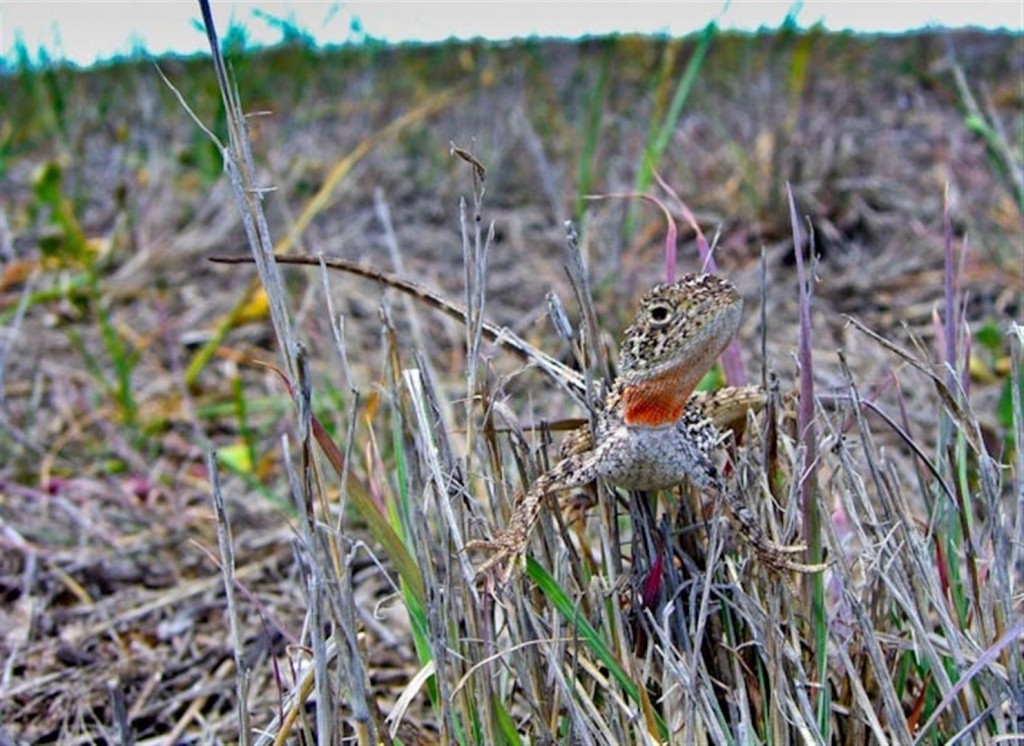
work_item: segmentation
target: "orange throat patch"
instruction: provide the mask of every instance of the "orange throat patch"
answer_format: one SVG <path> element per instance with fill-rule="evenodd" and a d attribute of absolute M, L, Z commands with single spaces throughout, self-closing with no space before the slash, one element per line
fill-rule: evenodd
<path fill-rule="evenodd" d="M 670 372 L 662 377 L 625 387 L 622 394 L 622 414 L 625 424 L 651 427 L 662 427 L 679 422 L 696 382 L 691 383 L 676 372 Z"/>

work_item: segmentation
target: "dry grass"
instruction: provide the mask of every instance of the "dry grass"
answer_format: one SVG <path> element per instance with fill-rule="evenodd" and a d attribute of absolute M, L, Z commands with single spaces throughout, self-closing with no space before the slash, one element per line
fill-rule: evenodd
<path fill-rule="evenodd" d="M 578 524 L 542 519 L 529 563 L 508 588 L 491 595 L 473 577 L 473 561 L 460 549 L 503 523 L 513 498 L 548 462 L 546 417 L 564 417 L 567 399 L 550 374 L 580 354 L 533 324 L 568 259 L 557 220 L 576 199 L 567 176 L 583 157 L 605 192 L 628 191 L 639 160 L 648 72 L 673 62 L 654 41 L 620 40 L 613 49 L 431 50 L 348 61 L 363 77 L 324 71 L 326 93 L 284 89 L 248 59 L 236 66 L 246 110 L 268 97 L 283 114 L 251 122 L 256 158 L 242 157 L 247 134 L 228 100 L 229 128 L 215 126 L 236 166 L 230 188 L 201 181 L 204 140 L 167 136 L 190 163 L 170 160 L 157 132 L 194 132 L 151 72 L 109 73 L 110 86 L 135 86 L 134 105 L 151 117 L 69 115 L 95 81 L 25 79 L 65 98 L 49 108 L 59 153 L 34 143 L 22 128 L 5 135 L 1 713 L 4 740 L 65 743 L 1009 743 L 1023 731 L 1024 420 L 1018 397 L 1001 421 L 994 395 L 1019 397 L 1021 236 L 1012 147 L 999 138 L 999 121 L 1019 126 L 1019 95 L 999 77 L 995 40 L 969 36 L 956 40 L 971 65 L 966 80 L 988 83 L 970 116 L 990 116 L 989 129 L 973 136 L 958 118 L 956 81 L 930 37 L 873 46 L 812 35 L 713 45 L 662 170 L 706 227 L 726 218 L 716 257 L 749 305 L 741 339 L 747 372 L 779 382 L 762 415 L 751 416 L 721 453 L 734 486 L 780 539 L 818 546 L 832 564 L 823 575 L 791 580 L 770 576 L 739 543 L 714 505 L 688 489 L 654 496 L 598 490 L 599 504 Z M 641 212 L 637 232 L 617 246 L 625 208 L 603 205 L 588 214 L 583 243 L 603 329 L 619 329 L 637 292 L 659 276 L 661 223 Z M 439 325 L 435 313 L 329 272 L 320 282 L 274 269 L 274 238 L 306 252 L 326 249 L 378 265 L 461 297 L 467 324 Z M 239 267 L 216 270 L 195 259 L 244 239 L 264 258 L 259 289 Z M 574 106 L 589 54 L 616 54 L 602 87 L 601 118 Z M 205 123 L 220 121 L 196 68 L 165 67 Z M 476 134 L 487 179 L 461 160 L 447 163 L 449 131 Z M 25 188 L 33 164 L 66 162 L 58 191 Z M 821 261 L 794 269 L 808 214 Z M 116 178 L 95 175 L 118 142 L 128 143 Z M 512 356 L 483 322 L 498 319 L 517 332 Z M 593 152 L 578 149 L 576 120 L 598 128 Z M 583 322 L 586 351 L 609 346 L 609 335 Z M 785 76 L 790 61 L 808 55 L 816 72 Z M 286 198 L 254 199 L 259 185 L 275 183 Z M 582 361 L 587 376 L 602 377 L 600 364 Z M 953 185 L 944 227 L 943 182 Z"/>

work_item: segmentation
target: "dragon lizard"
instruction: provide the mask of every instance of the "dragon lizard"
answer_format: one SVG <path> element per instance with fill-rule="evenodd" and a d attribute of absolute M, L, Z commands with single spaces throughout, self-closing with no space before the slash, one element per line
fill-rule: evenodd
<path fill-rule="evenodd" d="M 801 546 L 781 546 L 771 541 L 742 497 L 728 490 L 711 457 L 720 440 L 718 425 L 763 404 L 764 392 L 758 387 L 724 388 L 713 394 L 694 394 L 695 387 L 738 330 L 743 302 L 735 287 L 723 278 L 706 274 L 689 274 L 673 284 L 658 285 L 644 295 L 620 346 L 619 373 L 597 414 L 592 438 L 586 427 L 570 436 L 568 455 L 536 480 L 517 501 L 508 526 L 489 541 L 471 541 L 467 548 L 488 550 L 491 556 L 478 568 L 479 575 L 500 567 L 502 581 L 506 580 L 523 554 L 548 493 L 590 484 L 599 478 L 614 486 L 634 490 L 661 490 L 689 481 L 724 498 L 725 506 L 759 556 L 771 569 L 812 572 L 821 568 L 791 561 L 790 556 L 805 549 Z"/>

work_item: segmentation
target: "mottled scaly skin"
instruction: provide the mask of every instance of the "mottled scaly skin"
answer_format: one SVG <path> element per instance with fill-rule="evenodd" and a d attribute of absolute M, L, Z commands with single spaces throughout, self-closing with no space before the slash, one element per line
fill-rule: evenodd
<path fill-rule="evenodd" d="M 478 570 L 483 574 L 500 567 L 500 580 L 507 580 L 528 545 L 529 537 L 548 493 L 585 485 L 599 478 L 616 487 L 635 490 L 664 490 L 689 480 L 701 489 L 715 491 L 761 559 L 775 570 L 813 571 L 819 569 L 791 561 L 788 557 L 804 547 L 784 547 L 771 542 L 743 499 L 727 490 L 710 456 L 720 440 L 718 427 L 745 415 L 747 409 L 763 404 L 763 392 L 753 387 L 726 389 L 710 394 L 694 394 L 695 387 L 735 334 L 741 318 L 742 300 L 733 285 L 719 276 L 687 275 L 673 284 L 658 285 L 644 295 L 620 346 L 620 372 L 597 416 L 593 439 L 586 428 L 571 436 L 567 455 L 538 479 L 517 502 L 509 525 L 489 542 L 471 542 L 469 547 L 489 549 L 491 555 Z"/>

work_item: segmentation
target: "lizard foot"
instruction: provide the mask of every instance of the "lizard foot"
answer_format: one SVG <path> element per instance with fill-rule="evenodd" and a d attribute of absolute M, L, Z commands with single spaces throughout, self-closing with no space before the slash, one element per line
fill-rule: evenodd
<path fill-rule="evenodd" d="M 541 510 L 543 492 L 548 482 L 558 479 L 559 471 L 553 470 L 538 480 L 534 489 L 517 499 L 515 508 L 506 529 L 497 532 L 491 540 L 476 540 L 468 542 L 466 546 L 467 550 L 482 549 L 490 555 L 477 570 L 476 577 L 487 576 L 499 585 L 504 585 L 509 581 L 517 568 L 523 565 L 531 531 Z"/>
<path fill-rule="evenodd" d="M 465 545 L 466 550 L 482 550 L 489 555 L 476 571 L 476 577 L 488 577 L 496 581 L 498 585 L 506 585 L 516 570 L 525 563 L 525 551 L 528 541 L 527 537 L 511 530 L 498 532 L 492 540 L 472 540 Z"/>
<path fill-rule="evenodd" d="M 808 564 L 795 561 L 790 559 L 790 555 L 801 553 L 806 550 L 806 545 L 791 545 L 785 546 L 776 544 L 770 541 L 764 544 L 759 543 L 755 545 L 754 550 L 758 557 L 774 573 L 793 572 L 808 574 L 813 574 L 822 572 L 828 568 L 829 563 Z"/>
<path fill-rule="evenodd" d="M 737 522 L 740 535 L 748 542 L 760 561 L 775 573 L 794 572 L 809 574 L 818 573 L 828 568 L 827 564 L 807 564 L 794 561 L 791 556 L 805 552 L 807 548 L 805 544 L 781 545 L 769 539 L 756 517 L 743 500 L 733 491 L 724 492 L 726 508 Z"/>

